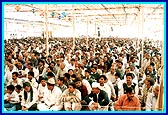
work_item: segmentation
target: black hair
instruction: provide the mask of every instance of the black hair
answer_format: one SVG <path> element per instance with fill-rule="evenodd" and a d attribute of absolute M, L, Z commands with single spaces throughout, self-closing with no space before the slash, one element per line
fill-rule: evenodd
<path fill-rule="evenodd" d="M 134 74 L 132 73 L 128 73 L 127 72 L 126 77 L 129 76 L 131 76 L 132 80 L 134 78 Z"/>
<path fill-rule="evenodd" d="M 74 82 L 77 82 L 82 80 L 78 77 L 76 78 L 75 78 Z"/>
<path fill-rule="evenodd" d="M 32 76 L 33 78 L 34 76 L 34 72 L 33 71 L 29 71 L 28 74 Z"/>
<path fill-rule="evenodd" d="M 45 62 L 43 61 L 45 60 L 40 59 L 38 63 L 39 65 L 40 62 L 43 63 L 43 66 Z"/>
<path fill-rule="evenodd" d="M 54 77 L 54 76 L 53 72 L 49 72 L 48 71 L 47 76 Z"/>
<path fill-rule="evenodd" d="M 33 64 L 31 62 L 26 65 L 34 66 L 33 65 Z"/>
<path fill-rule="evenodd" d="M 43 80 L 47 81 L 47 78 L 43 78 L 43 76 L 40 80 L 40 82 Z"/>
<path fill-rule="evenodd" d="M 96 70 L 97 70 L 97 66 L 98 65 L 94 64 L 90 67 L 93 68 Z"/>
<path fill-rule="evenodd" d="M 51 54 L 50 56 L 49 54 L 48 58 L 52 58 Z"/>
<path fill-rule="evenodd" d="M 53 61 L 51 61 L 50 66 L 52 62 L 54 65 L 54 67 L 56 63 Z"/>
<path fill-rule="evenodd" d="M 134 88 L 133 87 L 129 87 L 126 89 L 126 93 L 132 93 L 134 91 L 135 92 Z"/>
<path fill-rule="evenodd" d="M 30 101 L 34 100 L 33 99 L 33 90 L 31 84 L 29 82 L 25 82 L 24 84 L 23 82 L 23 88 L 27 87 L 26 86 L 30 87 Z M 24 99 L 27 100 L 27 93 L 24 89 Z"/>
<path fill-rule="evenodd" d="M 70 75 L 67 73 L 65 73 L 64 76 L 65 77 L 68 79 L 70 79 Z"/>
<path fill-rule="evenodd" d="M 90 73 L 90 71 L 88 70 L 86 70 L 84 71 Z"/>
<path fill-rule="evenodd" d="M 50 68 L 51 71 L 53 71 L 53 67 L 49 66 L 46 68 Z"/>
<path fill-rule="evenodd" d="M 73 69 L 69 69 L 68 72 L 72 70 L 73 72 Z"/>
<path fill-rule="evenodd" d="M 23 89 L 22 88 L 20 85 L 16 85 L 15 88 L 19 90 Z"/>
<path fill-rule="evenodd" d="M 71 61 L 75 61 L 74 57 L 73 59 L 72 57 Z"/>
<path fill-rule="evenodd" d="M 76 74 L 72 74 L 71 78 L 72 76 L 72 78 L 76 78 Z"/>
<path fill-rule="evenodd" d="M 97 80 L 98 83 L 99 81 L 99 79 L 103 77 L 105 81 L 106 79 L 107 81 L 107 77 L 104 75 L 100 75 L 100 76 Z"/>
<path fill-rule="evenodd" d="M 25 82 L 24 84 L 23 82 L 23 88 L 27 87 L 25 86 L 31 87 L 31 84 L 29 82 Z"/>
<path fill-rule="evenodd" d="M 117 73 L 116 71 L 115 76 L 118 76 L 120 79 L 121 75 L 118 71 Z"/>
<path fill-rule="evenodd" d="M 9 85 L 8 87 L 7 85 L 7 90 L 9 90 L 13 92 L 15 88 L 14 85 Z"/>
<path fill-rule="evenodd" d="M 123 66 L 123 62 L 119 60 L 118 59 L 118 63 L 121 63 Z"/>
<path fill-rule="evenodd" d="M 18 78 L 19 73 L 18 75 L 18 72 L 13 72 L 12 75 L 15 74 Z"/>
<path fill-rule="evenodd" d="M 71 87 L 76 88 L 76 84 L 73 82 L 71 82 L 71 84 L 70 82 L 68 86 L 73 86 Z"/>
<path fill-rule="evenodd" d="M 57 79 L 61 81 L 64 81 L 64 77 L 58 77 Z"/>

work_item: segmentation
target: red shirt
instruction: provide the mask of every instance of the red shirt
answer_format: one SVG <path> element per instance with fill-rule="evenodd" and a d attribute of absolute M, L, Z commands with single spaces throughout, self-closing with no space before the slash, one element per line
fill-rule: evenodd
<path fill-rule="evenodd" d="M 83 101 L 84 99 L 88 94 L 88 92 L 86 86 L 82 84 L 82 86 L 76 88 L 81 92 L 81 95 Z"/>

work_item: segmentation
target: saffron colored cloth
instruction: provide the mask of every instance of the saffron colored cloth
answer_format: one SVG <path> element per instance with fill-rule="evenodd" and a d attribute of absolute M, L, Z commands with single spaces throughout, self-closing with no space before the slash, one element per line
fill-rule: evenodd
<path fill-rule="evenodd" d="M 138 97 L 135 96 L 131 99 L 133 100 L 129 100 L 127 96 L 127 94 L 123 94 L 114 104 L 114 109 L 120 111 L 124 111 L 122 110 L 127 111 L 140 111 L 141 109 L 140 105 L 140 101 L 139 101 Z"/>

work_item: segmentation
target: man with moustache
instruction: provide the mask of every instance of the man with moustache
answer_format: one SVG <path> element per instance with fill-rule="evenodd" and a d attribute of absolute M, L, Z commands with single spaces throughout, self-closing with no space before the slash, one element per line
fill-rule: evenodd
<path fill-rule="evenodd" d="M 137 95 L 138 97 L 138 85 L 132 82 L 134 76 L 133 73 L 127 73 L 126 76 L 126 82 L 123 83 L 119 90 L 119 96 L 118 94 L 119 97 L 124 94 L 126 94 L 126 92 L 127 88 L 132 87 L 134 89 L 136 97 Z"/>
<path fill-rule="evenodd" d="M 121 96 L 119 98 L 114 104 L 114 110 L 120 111 L 124 111 L 122 110 L 127 111 L 140 111 L 141 110 L 139 98 L 134 95 L 135 93 L 134 89 L 132 88 L 134 87 L 128 87 L 126 90 L 126 94 L 124 94 Z"/>
<path fill-rule="evenodd" d="M 23 86 L 22 80 L 19 78 L 17 77 L 19 76 L 18 72 L 13 72 L 12 75 L 12 79 L 9 79 L 11 80 L 7 83 L 7 87 L 9 85 L 14 85 L 14 86 L 18 85 Z"/>

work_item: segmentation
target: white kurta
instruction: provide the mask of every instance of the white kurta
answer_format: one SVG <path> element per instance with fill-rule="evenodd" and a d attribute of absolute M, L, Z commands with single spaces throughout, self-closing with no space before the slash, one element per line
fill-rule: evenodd
<path fill-rule="evenodd" d="M 110 72 L 106 73 L 106 75 L 107 79 L 113 83 L 115 83 L 116 79 L 115 77 L 115 73 L 113 74 L 110 73 L 112 72 Z"/>
<path fill-rule="evenodd" d="M 21 79 L 19 78 L 17 78 L 17 82 L 15 83 L 12 78 L 7 84 L 7 86 L 10 85 L 15 85 L 13 86 L 20 85 L 22 88 L 23 86 L 23 84 Z"/>
<path fill-rule="evenodd" d="M 30 81 L 27 77 L 25 80 L 25 82 L 29 82 L 31 85 L 33 87 L 37 89 L 38 85 L 38 83 L 37 83 L 35 78 L 32 78 L 31 83 Z"/>
<path fill-rule="evenodd" d="M 54 89 L 52 91 L 47 89 L 45 93 L 44 94 L 44 103 L 39 103 L 37 106 L 38 109 L 42 111 L 45 111 L 48 110 L 46 111 L 53 110 L 57 111 L 62 109 L 63 105 L 60 101 L 60 97 L 62 93 L 61 89 L 56 86 L 54 86 Z M 51 105 L 53 105 L 54 103 L 55 105 L 51 107 Z"/>
<path fill-rule="evenodd" d="M 37 79 L 35 80 L 39 80 L 39 70 L 33 67 L 34 77 L 35 78 Z M 30 71 L 27 67 L 25 70 L 25 73 L 28 77 L 28 72 Z"/>
<path fill-rule="evenodd" d="M 48 89 L 47 87 L 47 83 L 44 87 L 40 84 L 39 83 L 38 92 L 39 96 L 42 96 L 43 98 L 40 100 L 38 101 L 44 101 L 44 94 Z"/>
<path fill-rule="evenodd" d="M 157 100 L 156 96 L 152 93 L 149 93 L 147 97 L 146 104 L 146 111 L 151 111 L 155 110 L 156 111 L 155 107 L 156 105 Z"/>
<path fill-rule="evenodd" d="M 116 97 L 115 90 L 113 85 L 111 81 L 108 80 L 106 84 L 110 87 L 111 91 L 111 95 L 114 97 Z M 110 98 L 111 98 L 111 97 L 110 96 Z"/>
<path fill-rule="evenodd" d="M 11 94 L 7 93 L 5 94 L 4 99 L 4 100 L 8 100 L 6 99 L 10 98 L 12 99 L 8 102 L 10 103 L 14 103 L 12 104 L 17 103 L 19 102 L 19 98 L 18 93 L 14 90 Z"/>

